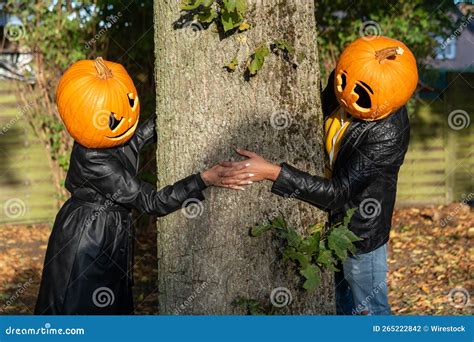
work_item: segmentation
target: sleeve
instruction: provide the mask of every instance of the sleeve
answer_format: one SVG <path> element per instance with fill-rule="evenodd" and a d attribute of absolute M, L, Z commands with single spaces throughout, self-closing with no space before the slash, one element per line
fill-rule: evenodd
<path fill-rule="evenodd" d="M 155 127 L 156 119 L 156 114 L 155 114 L 145 122 L 141 125 L 138 128 L 135 133 L 135 138 L 137 139 L 138 147 L 139 150 L 143 148 L 145 146 L 149 144 L 151 144 L 157 141 L 157 136 Z"/>
<path fill-rule="evenodd" d="M 205 200 L 202 191 L 206 186 L 198 173 L 187 177 L 171 185 L 167 186 L 157 191 L 155 187 L 151 184 L 143 181 L 134 176 L 116 159 L 109 155 L 91 154 L 87 158 L 87 166 L 84 166 L 85 176 L 88 183 L 98 192 L 118 203 L 130 208 L 134 208 L 146 213 L 160 216 L 164 216 L 181 208 L 187 199 L 195 199 L 200 201 Z"/>
<path fill-rule="evenodd" d="M 334 78 L 335 70 L 333 70 L 330 75 L 328 79 L 328 82 L 325 88 L 321 93 L 321 102 L 322 106 L 323 114 L 325 118 L 331 114 L 339 107 L 339 103 L 337 100 L 334 90 Z"/>
<path fill-rule="evenodd" d="M 355 147 L 353 152 L 342 168 L 338 169 L 332 178 L 327 178 L 311 175 L 283 162 L 281 171 L 270 191 L 281 196 L 300 199 L 324 210 L 333 210 L 341 207 L 367 187 L 375 177 L 387 174 L 392 167 L 400 167 L 399 160 L 404 156 L 406 149 L 400 148 L 401 142 L 401 135 L 385 134 L 379 134 L 379 132 L 373 132 L 372 137 L 359 147 Z"/>

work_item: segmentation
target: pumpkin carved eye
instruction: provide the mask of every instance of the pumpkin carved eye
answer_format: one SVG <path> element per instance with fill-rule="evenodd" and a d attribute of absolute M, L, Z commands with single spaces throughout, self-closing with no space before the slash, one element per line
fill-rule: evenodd
<path fill-rule="evenodd" d="M 342 90 L 344 90 L 346 86 L 347 82 L 346 84 L 346 75 L 343 73 L 341 76 L 341 86 Z"/>
<path fill-rule="evenodd" d="M 117 128 L 120 123 L 123 119 L 122 117 L 120 120 L 117 120 L 115 117 L 115 115 L 112 111 L 109 117 L 109 127 L 112 131 L 116 128 Z"/>
<path fill-rule="evenodd" d="M 346 72 L 344 71 L 342 71 L 344 72 L 337 76 L 337 84 L 338 84 L 337 88 L 339 92 L 341 92 L 345 89 L 347 82 Z"/>
<path fill-rule="evenodd" d="M 133 108 L 135 104 L 135 100 L 133 94 L 134 93 L 128 93 L 127 95 L 129 102 L 130 107 Z"/>

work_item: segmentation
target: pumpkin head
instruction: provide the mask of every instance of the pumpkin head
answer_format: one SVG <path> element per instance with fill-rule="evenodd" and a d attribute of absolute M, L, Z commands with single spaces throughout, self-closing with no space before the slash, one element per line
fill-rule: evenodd
<path fill-rule="evenodd" d="M 104 60 L 100 57 L 95 60 L 82 60 L 75 63 L 67 70 L 61 78 L 56 93 L 56 101 L 59 113 L 68 131 L 75 141 L 88 148 L 108 148 L 122 144 L 132 137 L 138 124 L 140 105 L 136 89 L 132 80 L 122 65 Z"/>
<path fill-rule="evenodd" d="M 369 121 L 382 119 L 405 104 L 413 94 L 418 82 L 418 75 L 415 57 L 407 47 L 400 41 L 381 36 L 377 37 L 366 37 L 360 38 L 350 44 L 342 53 L 337 64 L 335 72 L 335 94 L 341 106 L 349 113 L 356 118 Z"/>

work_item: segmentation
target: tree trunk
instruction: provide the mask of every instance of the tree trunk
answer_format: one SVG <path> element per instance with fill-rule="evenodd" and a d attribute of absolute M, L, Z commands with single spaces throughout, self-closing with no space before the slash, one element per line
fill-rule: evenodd
<path fill-rule="evenodd" d="M 180 14 L 177 0 L 155 0 L 155 23 L 158 149 L 157 156 L 159 188 L 221 161 L 235 157 L 233 146 L 252 150 L 275 162 L 285 161 L 314 174 L 323 174 L 322 115 L 319 94 L 319 74 L 314 7 L 312 1 L 286 0 L 263 1 L 249 0 L 247 20 L 253 27 L 248 31 L 223 38 L 211 27 L 205 30 L 193 31 L 199 24 L 177 28 Z M 245 309 L 232 303 L 239 298 L 256 301 L 266 308 L 278 307 L 278 314 L 330 314 L 334 312 L 333 273 L 324 272 L 321 286 L 313 293 L 305 293 L 296 269 L 282 260 L 281 243 L 269 233 L 259 238 L 249 236 L 249 228 L 268 219 L 282 216 L 292 225 L 302 231 L 310 225 L 325 220 L 326 216 L 311 206 L 296 200 L 280 198 L 270 193 L 271 183 L 252 184 L 244 192 L 213 188 L 205 190 L 206 201 L 158 220 L 158 262 L 159 310 L 161 314 L 246 314 Z M 283 38 L 304 58 L 296 67 L 280 56 L 269 54 L 261 71 L 249 80 L 244 79 L 242 71 L 248 58 L 258 46 Z M 240 63 L 237 71 L 229 73 L 222 67 L 237 56 Z"/>

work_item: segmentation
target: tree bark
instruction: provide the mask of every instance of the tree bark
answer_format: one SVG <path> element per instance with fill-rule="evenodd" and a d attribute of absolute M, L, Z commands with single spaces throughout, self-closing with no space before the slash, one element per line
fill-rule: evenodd
<path fill-rule="evenodd" d="M 322 116 L 319 93 L 320 87 L 314 2 L 296 0 L 248 1 L 247 21 L 253 26 L 249 31 L 223 38 L 212 27 L 194 32 L 199 25 L 184 24 L 185 28 L 178 28 L 181 14 L 176 0 L 154 0 L 155 31 L 158 141 L 157 156 L 159 187 L 172 183 L 192 173 L 198 172 L 220 161 L 235 157 L 233 146 L 252 150 L 275 162 L 285 161 L 314 174 L 323 173 Z M 309 205 L 293 199 L 283 199 L 270 193 L 271 184 L 266 182 L 253 185 L 240 192 L 215 188 L 205 190 L 206 201 L 158 220 L 158 261 L 159 313 L 164 314 L 246 314 L 245 309 L 232 303 L 239 298 L 255 300 L 267 308 L 278 306 L 278 314 L 334 314 L 333 273 L 324 272 L 321 286 L 313 293 L 306 293 L 296 269 L 282 261 L 281 243 L 269 233 L 259 238 L 249 236 L 249 228 L 268 219 L 281 216 L 303 232 L 309 225 L 326 220 L 325 214 Z M 242 74 L 247 59 L 258 46 L 284 38 L 296 49 L 296 55 L 305 55 L 297 68 L 280 56 L 269 54 L 260 73 L 246 81 Z M 229 73 L 222 67 L 237 56 L 240 63 L 237 71 Z M 285 295 L 277 296 L 280 287 L 288 288 L 292 300 L 285 304 Z"/>

